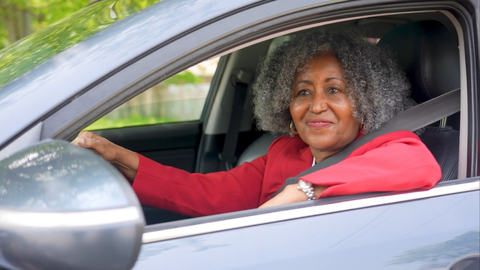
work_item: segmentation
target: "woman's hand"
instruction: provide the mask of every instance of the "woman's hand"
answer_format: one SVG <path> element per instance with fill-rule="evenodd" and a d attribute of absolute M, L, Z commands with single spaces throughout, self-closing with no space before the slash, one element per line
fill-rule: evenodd
<path fill-rule="evenodd" d="M 260 208 L 275 206 L 292 203 L 296 202 L 307 201 L 307 197 L 305 193 L 297 188 L 298 184 L 292 184 L 291 185 L 287 185 L 284 189 L 273 198 L 269 200 L 259 207 Z M 317 199 L 321 194 L 327 187 L 323 186 L 314 185 L 314 194 Z"/>
<path fill-rule="evenodd" d="M 72 144 L 91 149 L 98 153 L 100 156 L 114 165 L 126 176 L 131 180 L 135 178 L 138 168 L 139 164 L 139 160 L 137 154 L 131 151 L 113 143 L 106 139 L 91 132 L 86 131 L 79 134 L 76 139 L 72 141 Z"/>
<path fill-rule="evenodd" d="M 106 160 L 112 163 L 116 160 L 118 148 L 121 147 L 112 143 L 106 139 L 91 132 L 85 131 L 80 133 L 79 133 L 77 137 L 71 143 L 82 147 L 91 149 L 96 152 Z"/>

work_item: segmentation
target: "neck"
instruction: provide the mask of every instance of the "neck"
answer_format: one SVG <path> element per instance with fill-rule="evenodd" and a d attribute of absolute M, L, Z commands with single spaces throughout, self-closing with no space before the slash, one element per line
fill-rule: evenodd
<path fill-rule="evenodd" d="M 341 149 L 340 150 L 330 151 L 321 151 L 314 149 L 311 146 L 310 149 L 313 156 L 315 159 L 315 163 L 317 163 L 339 152 Z"/>

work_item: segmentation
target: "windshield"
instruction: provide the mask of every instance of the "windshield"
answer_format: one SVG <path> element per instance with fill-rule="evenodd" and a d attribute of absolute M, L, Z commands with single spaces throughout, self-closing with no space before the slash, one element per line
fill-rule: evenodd
<path fill-rule="evenodd" d="M 153 4 L 162 0 L 106 0 L 93 3 L 83 8 L 63 19 L 45 28 L 40 30 L 25 38 L 0 51 L 0 88 L 6 84 L 61 52 L 126 17 Z"/>

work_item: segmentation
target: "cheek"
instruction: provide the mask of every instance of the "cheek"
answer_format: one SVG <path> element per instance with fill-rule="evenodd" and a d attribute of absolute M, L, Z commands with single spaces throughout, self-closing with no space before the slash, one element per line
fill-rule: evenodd
<path fill-rule="evenodd" d="M 354 129 L 358 126 L 360 125 L 356 120 L 353 115 L 353 111 L 351 106 L 349 100 L 344 100 L 341 102 L 337 103 L 336 110 L 337 117 L 343 122 L 346 124 L 345 127 Z"/>
<path fill-rule="evenodd" d="M 345 118 L 348 124 L 348 129 L 352 131 L 350 132 L 357 134 L 360 128 L 360 126 L 361 124 L 354 118 L 351 109 L 349 114 L 345 116 Z"/>
<path fill-rule="evenodd" d="M 299 102 L 292 101 L 291 103 L 290 101 L 289 109 L 292 119 L 295 120 L 301 117 L 301 113 L 302 107 L 300 103 L 299 105 Z"/>

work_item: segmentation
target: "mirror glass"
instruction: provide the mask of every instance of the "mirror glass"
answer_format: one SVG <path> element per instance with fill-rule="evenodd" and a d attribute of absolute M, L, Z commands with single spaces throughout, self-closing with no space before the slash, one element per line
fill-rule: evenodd
<path fill-rule="evenodd" d="M 0 205 L 4 208 L 10 208 L 29 211 L 80 211 L 105 209 L 123 207 L 128 205 L 128 201 L 118 182 L 114 179 L 124 178 L 113 166 L 91 151 L 70 144 L 62 141 L 50 141 L 19 152 L 5 159 L 0 162 Z"/>

